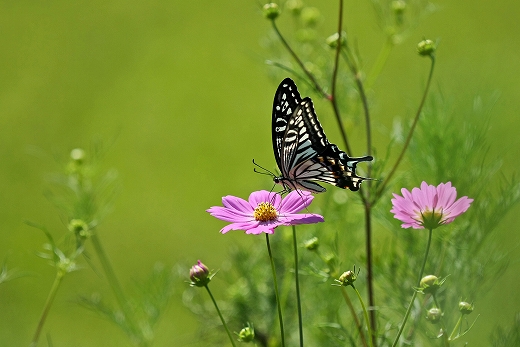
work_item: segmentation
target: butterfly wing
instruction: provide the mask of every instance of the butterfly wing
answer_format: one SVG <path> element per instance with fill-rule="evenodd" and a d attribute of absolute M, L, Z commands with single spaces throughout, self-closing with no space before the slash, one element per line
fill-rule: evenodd
<path fill-rule="evenodd" d="M 290 78 L 286 78 L 279 85 L 274 98 L 272 114 L 272 142 L 275 158 L 280 171 L 283 172 L 283 164 L 282 160 L 283 152 L 283 143 L 289 121 L 292 115 L 302 100 L 294 82 Z"/>

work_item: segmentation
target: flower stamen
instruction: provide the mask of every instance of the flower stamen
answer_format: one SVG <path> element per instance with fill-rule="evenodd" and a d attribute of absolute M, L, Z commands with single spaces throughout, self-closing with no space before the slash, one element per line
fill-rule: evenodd
<path fill-rule="evenodd" d="M 255 208 L 254 212 L 254 216 L 255 220 L 263 222 L 272 221 L 277 219 L 278 217 L 278 212 L 272 204 L 268 202 L 262 202 Z"/>

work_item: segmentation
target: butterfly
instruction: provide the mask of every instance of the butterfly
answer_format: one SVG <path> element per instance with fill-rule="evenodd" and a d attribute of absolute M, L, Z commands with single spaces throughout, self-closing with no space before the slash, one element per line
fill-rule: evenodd
<path fill-rule="evenodd" d="M 275 157 L 281 176 L 274 176 L 274 182 L 283 186 L 286 191 L 299 189 L 317 193 L 327 191 L 315 181 L 328 183 L 341 188 L 347 188 L 353 191 L 357 191 L 365 177 L 357 176 L 355 171 L 357 163 L 374 160 L 372 156 L 356 157 L 350 157 L 335 145 L 329 142 L 317 118 L 312 101 L 308 96 L 302 99 L 295 84 L 290 78 L 286 78 L 279 85 L 274 98 L 272 116 L 272 143 Z"/>

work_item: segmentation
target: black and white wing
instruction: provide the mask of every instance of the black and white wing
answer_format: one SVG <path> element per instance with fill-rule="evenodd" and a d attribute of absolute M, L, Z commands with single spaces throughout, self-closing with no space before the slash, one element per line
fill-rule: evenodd
<path fill-rule="evenodd" d="M 365 178 L 357 176 L 355 172 L 356 164 L 361 161 L 371 161 L 372 157 L 351 158 L 334 144 L 330 144 L 317 118 L 311 99 L 307 97 L 302 100 L 293 81 L 287 77 L 279 86 L 275 95 L 272 118 L 272 136 L 273 148 L 277 164 L 281 172 L 281 177 L 276 177 L 274 182 L 282 184 L 287 189 L 302 189 L 314 192 L 322 192 L 326 190 L 314 181 L 320 181 L 352 190 L 358 190 L 360 184 Z"/>
<path fill-rule="evenodd" d="M 286 78 L 279 85 L 274 98 L 272 114 L 272 141 L 275 158 L 280 171 L 282 171 L 282 160 L 281 162 L 283 148 L 282 144 L 284 140 L 289 120 L 301 101 L 300 95 L 294 82 L 290 78 Z"/>

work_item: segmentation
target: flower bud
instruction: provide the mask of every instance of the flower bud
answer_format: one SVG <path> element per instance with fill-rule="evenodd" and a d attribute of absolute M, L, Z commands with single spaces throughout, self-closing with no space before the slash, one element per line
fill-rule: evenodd
<path fill-rule="evenodd" d="M 80 219 L 72 219 L 69 223 L 68 227 L 69 231 L 73 232 L 76 235 L 82 238 L 88 238 L 93 234 L 90 230 L 89 225 L 84 221 Z"/>
<path fill-rule="evenodd" d="M 285 4 L 285 8 L 289 10 L 294 16 L 296 16 L 300 15 L 301 12 L 303 7 L 303 2 L 300 0 L 288 0 Z"/>
<path fill-rule="evenodd" d="M 417 46 L 417 50 L 420 56 L 432 56 L 434 53 L 436 49 L 435 44 L 432 40 L 422 40 Z"/>
<path fill-rule="evenodd" d="M 84 150 L 80 148 L 76 148 L 71 151 L 70 156 L 72 160 L 78 163 L 82 163 L 85 158 L 85 152 Z"/>
<path fill-rule="evenodd" d="M 303 25 L 308 26 L 315 26 L 318 22 L 321 16 L 320 12 L 317 8 L 313 7 L 306 7 L 302 9 L 301 14 L 301 18 Z"/>
<path fill-rule="evenodd" d="M 440 287 L 441 287 L 445 280 L 446 279 L 439 280 L 438 276 L 431 275 L 427 275 L 421 279 L 420 284 L 418 291 L 424 294 L 435 294 Z"/>
<path fill-rule="evenodd" d="M 345 272 L 339 277 L 339 278 L 338 282 L 342 284 L 343 286 L 347 286 L 351 285 L 356 281 L 357 277 L 356 273 L 353 271 L 349 270 Z"/>
<path fill-rule="evenodd" d="M 207 285 L 210 281 L 211 279 L 209 270 L 199 259 L 197 264 L 192 266 L 190 270 L 190 278 L 191 282 L 190 284 L 191 286 L 195 286 L 202 287 Z"/>
<path fill-rule="evenodd" d="M 251 324 L 250 326 L 249 324 L 241 330 L 238 334 L 238 340 L 241 342 L 251 342 L 253 341 L 255 337 L 254 329 Z"/>
<path fill-rule="evenodd" d="M 326 39 L 326 43 L 330 48 L 334 49 L 338 46 L 337 45 L 339 39 L 339 35 L 337 32 L 331 35 Z M 343 48 L 346 44 L 346 33 L 344 32 L 342 32 L 341 39 L 341 44 Z"/>
<path fill-rule="evenodd" d="M 266 18 L 272 20 L 276 19 L 280 14 L 280 10 L 278 5 L 275 3 L 268 3 L 263 6 L 263 13 Z"/>
<path fill-rule="evenodd" d="M 319 241 L 317 237 L 313 237 L 305 242 L 305 248 L 311 251 L 317 250 L 317 249 L 319 245 Z"/>
<path fill-rule="evenodd" d="M 435 324 L 439 322 L 442 316 L 442 312 L 439 308 L 435 308 L 436 307 L 429 309 L 425 318 L 433 324 Z"/>
<path fill-rule="evenodd" d="M 394 0 L 396 1 L 392 1 L 391 6 L 392 9 L 395 14 L 402 14 L 406 8 L 406 2 L 402 0 Z"/>
<path fill-rule="evenodd" d="M 470 314 L 474 309 L 474 306 L 471 304 L 467 302 L 461 301 L 463 302 L 459 302 L 459 312 L 460 310 L 461 314 L 466 315 Z"/>

